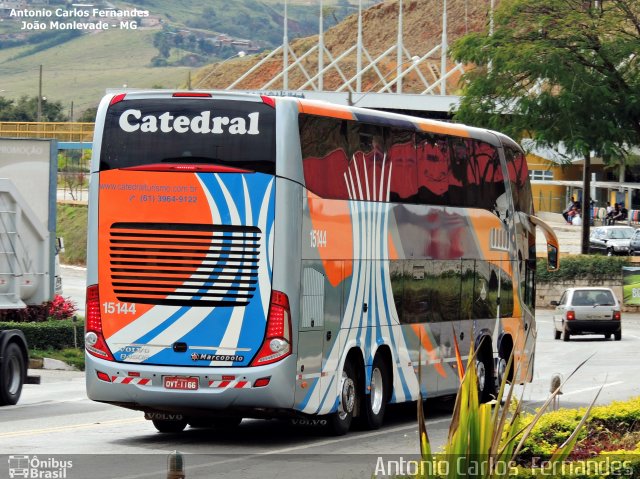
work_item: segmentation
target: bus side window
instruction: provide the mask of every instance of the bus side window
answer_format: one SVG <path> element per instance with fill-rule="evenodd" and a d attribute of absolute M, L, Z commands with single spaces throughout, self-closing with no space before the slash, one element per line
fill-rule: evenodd
<path fill-rule="evenodd" d="M 448 201 L 450 166 L 450 152 L 449 143 L 443 135 L 437 135 L 426 133 L 416 133 L 416 140 L 417 183 L 418 193 L 417 202 L 422 204 L 447 205 Z"/>
<path fill-rule="evenodd" d="M 414 134 L 409 131 L 391 129 L 391 145 L 388 150 L 387 161 L 392 164 L 389 201 L 396 202 L 414 203 L 418 192 L 417 179 L 416 148 Z"/>
<path fill-rule="evenodd" d="M 347 184 L 345 177 L 349 165 L 347 137 L 345 135 L 346 126 L 344 121 L 331 118 L 326 118 L 307 115 L 301 115 L 299 119 L 301 146 L 303 162 L 303 170 L 307 189 L 323 198 L 342 199 L 349 199 Z"/>

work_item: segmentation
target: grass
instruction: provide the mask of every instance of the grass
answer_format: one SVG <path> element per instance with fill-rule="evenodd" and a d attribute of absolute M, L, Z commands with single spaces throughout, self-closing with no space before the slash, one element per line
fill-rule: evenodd
<path fill-rule="evenodd" d="M 61 262 L 65 264 L 86 265 L 87 218 L 88 210 L 86 205 L 79 205 L 57 204 L 57 236 L 64 238 L 65 248 L 65 252 L 61 254 Z"/>
<path fill-rule="evenodd" d="M 35 359 L 49 358 L 59 360 L 73 366 L 79 370 L 84 371 L 85 367 L 84 349 L 67 348 L 69 349 L 56 350 L 52 349 L 42 350 L 35 349 L 30 351 L 30 358 Z"/>
<path fill-rule="evenodd" d="M 14 100 L 22 95 L 32 95 L 38 91 L 38 77 L 39 65 L 43 65 L 43 96 L 67 105 L 74 101 L 74 111 L 80 112 L 87 108 L 96 106 L 107 88 L 121 88 L 125 84 L 130 88 L 150 88 L 156 84 L 168 88 L 176 88 L 187 81 L 188 68 L 180 67 L 153 68 L 149 66 L 151 60 L 158 52 L 153 46 L 152 36 L 159 30 L 151 29 L 139 30 L 111 30 L 99 33 L 86 34 L 64 44 L 15 60 L 8 60 L 31 47 L 8 48 L 0 50 L 0 76 L 2 80 L 3 95 Z"/>

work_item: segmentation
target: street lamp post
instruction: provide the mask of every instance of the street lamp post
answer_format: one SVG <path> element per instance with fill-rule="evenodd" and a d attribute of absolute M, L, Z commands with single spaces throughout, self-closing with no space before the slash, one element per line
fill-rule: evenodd
<path fill-rule="evenodd" d="M 37 110 L 37 122 L 41 122 L 42 118 L 42 69 L 42 65 L 40 65 L 39 70 L 39 85 L 38 89 Z"/>

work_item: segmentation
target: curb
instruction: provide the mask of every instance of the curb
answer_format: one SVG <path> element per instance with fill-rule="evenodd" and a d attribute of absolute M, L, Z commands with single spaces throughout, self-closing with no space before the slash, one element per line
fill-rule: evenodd
<path fill-rule="evenodd" d="M 70 371 L 79 371 L 76 367 L 70 365 L 62 361 L 50 358 L 33 358 L 29 360 L 29 369 L 61 370 Z"/>

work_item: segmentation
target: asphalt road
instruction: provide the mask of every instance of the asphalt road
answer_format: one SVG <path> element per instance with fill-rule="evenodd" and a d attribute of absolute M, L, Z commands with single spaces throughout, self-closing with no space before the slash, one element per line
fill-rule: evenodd
<path fill-rule="evenodd" d="M 371 477 L 379 463 L 379 457 L 392 460 L 415 459 L 419 450 L 414 404 L 391 407 L 384 427 L 377 431 L 354 431 L 343 437 L 329 437 L 321 429 L 294 427 L 282 421 L 245 420 L 237 430 L 188 429 L 180 434 L 159 434 L 141 413 L 89 401 L 85 396 L 83 372 L 33 371 L 42 376 L 42 385 L 26 385 L 20 403 L 16 406 L 0 408 L 0 477 L 6 477 L 9 455 L 36 457 L 40 460 L 70 460 L 73 466 L 66 471 L 66 478 L 151 478 L 166 477 L 168 455 L 177 450 L 186 454 L 187 478 L 234 477 L 331 477 L 342 478 Z M 539 407 L 548 395 L 551 374 L 558 373 L 567 377 L 579 363 L 593 354 L 590 360 L 566 385 L 560 401 L 561 407 L 586 406 L 603 386 L 598 403 L 603 404 L 640 395 L 640 384 L 635 380 L 637 352 L 640 347 L 640 315 L 623 315 L 623 339 L 619 342 L 593 337 L 574 338 L 568 343 L 553 340 L 550 311 L 539 311 L 538 316 L 538 335 L 534 381 L 525 387 L 515 387 L 528 409 Z M 432 442 L 442 444 L 446 437 L 450 418 L 450 402 L 427 401 L 427 426 Z"/>
<path fill-rule="evenodd" d="M 61 265 L 62 285 L 62 296 L 72 300 L 76 305 L 78 315 L 83 317 L 85 316 L 86 284 L 86 268 L 66 265 Z"/>

